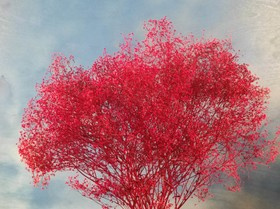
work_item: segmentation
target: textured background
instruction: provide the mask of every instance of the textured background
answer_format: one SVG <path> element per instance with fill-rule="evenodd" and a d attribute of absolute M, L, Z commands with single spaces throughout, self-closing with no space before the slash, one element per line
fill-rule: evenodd
<path fill-rule="evenodd" d="M 232 36 L 234 48 L 241 51 L 241 61 L 250 64 L 250 69 L 261 78 L 261 84 L 271 88 L 270 108 L 268 113 L 271 118 L 271 134 L 274 130 L 273 126 L 280 125 L 279 113 L 280 89 L 280 0 L 180 0 L 146 0 L 142 1 L 116 0 L 101 1 L 49 0 L 0 0 L 0 209 L 31 209 L 44 208 L 52 209 L 101 208 L 69 188 L 64 183 L 64 174 L 58 175 L 51 183 L 48 189 L 43 191 L 31 186 L 31 176 L 24 168 L 17 153 L 16 143 L 18 139 L 22 112 L 29 98 L 35 95 L 34 87 L 36 83 L 40 82 L 51 61 L 52 53 L 61 52 L 67 56 L 71 54 L 75 56 L 77 64 L 81 64 L 86 67 L 90 66 L 97 57 L 102 54 L 104 47 L 111 53 L 118 49 L 118 44 L 122 39 L 122 33 L 134 32 L 139 40 L 143 37 L 142 25 L 145 20 L 167 16 L 174 24 L 177 30 L 185 35 L 192 33 L 199 37 L 204 30 L 207 37 L 225 38 Z M 191 201 L 183 208 L 212 209 L 280 209 L 280 161 L 278 157 L 278 162 L 274 163 L 270 169 L 263 167 L 243 178 L 243 189 L 237 193 L 228 192 L 221 188 L 213 188 L 216 197 L 193 207 L 195 201 Z"/>

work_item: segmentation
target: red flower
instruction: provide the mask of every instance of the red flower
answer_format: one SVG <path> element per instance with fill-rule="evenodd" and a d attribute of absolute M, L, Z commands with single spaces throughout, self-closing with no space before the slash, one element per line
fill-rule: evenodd
<path fill-rule="evenodd" d="M 72 171 L 76 174 L 67 182 L 75 189 L 79 190 L 83 195 L 96 201 L 106 209 L 109 203 L 133 209 L 180 208 L 190 197 L 195 196 L 204 199 L 209 193 L 208 188 L 215 183 L 223 183 L 231 190 L 239 190 L 239 170 L 256 166 L 258 164 L 270 162 L 278 155 L 276 139 L 269 140 L 265 131 L 260 131 L 265 118 L 269 90 L 259 86 L 255 81 L 259 79 L 249 71 L 248 65 L 238 63 L 238 55 L 234 53 L 230 40 L 204 39 L 197 40 L 191 36 L 187 37 L 177 34 L 168 20 L 164 18 L 160 20 L 151 20 L 143 26 L 147 32 L 144 41 L 134 43 L 132 35 L 128 36 L 118 52 L 111 56 L 106 53 L 96 61 L 90 69 L 85 70 L 81 67 L 74 66 L 73 57 L 56 56 L 48 74 L 37 88 L 38 95 L 30 101 L 23 116 L 21 136 L 18 147 L 20 155 L 33 174 L 34 182 L 45 185 L 51 175 L 58 171 Z"/>

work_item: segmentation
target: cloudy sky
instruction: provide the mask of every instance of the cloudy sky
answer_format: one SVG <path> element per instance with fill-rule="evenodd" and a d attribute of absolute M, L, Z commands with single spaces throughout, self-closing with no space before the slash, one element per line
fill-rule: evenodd
<path fill-rule="evenodd" d="M 21 115 L 28 100 L 35 95 L 34 85 L 40 82 L 51 61 L 53 53 L 60 52 L 67 56 L 74 55 L 77 63 L 89 68 L 105 47 L 110 54 L 117 50 L 123 35 L 133 31 L 138 39 L 143 38 L 142 24 L 146 20 L 159 18 L 166 16 L 173 22 L 177 30 L 185 35 L 192 33 L 199 37 L 205 29 L 206 36 L 211 37 L 223 38 L 232 37 L 234 48 L 241 51 L 241 61 L 250 64 L 250 69 L 261 78 L 261 84 L 271 88 L 270 108 L 268 113 L 271 119 L 271 132 L 275 125 L 280 125 L 280 30 L 280 0 L 176 0 L 172 1 L 164 0 L 141 0 L 137 1 L 129 0 L 59 0 L 0 0 L 0 209 L 35 209 L 39 208 L 58 209 L 72 209 L 76 208 L 91 209 L 99 209 L 100 207 L 69 188 L 64 184 L 65 174 L 59 174 L 45 191 L 32 187 L 31 176 L 25 169 L 18 156 L 16 145 L 19 135 Z M 237 193 L 231 193 L 219 188 L 214 189 L 215 197 L 197 205 L 196 209 L 280 209 L 280 159 L 269 168 L 262 167 L 243 179 L 243 189 Z M 193 208 L 191 201 L 185 208 Z"/>

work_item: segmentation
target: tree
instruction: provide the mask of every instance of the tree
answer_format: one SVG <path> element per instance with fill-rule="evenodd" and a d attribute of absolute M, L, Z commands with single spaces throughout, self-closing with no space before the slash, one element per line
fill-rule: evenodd
<path fill-rule="evenodd" d="M 21 134 L 18 145 L 19 153 L 33 175 L 34 183 L 46 185 L 52 175 L 60 171 L 73 171 L 74 175 L 70 177 L 67 183 L 87 197 L 97 202 L 104 208 L 117 207 L 133 209 L 165 209 L 173 207 L 179 209 L 191 196 L 203 199 L 209 195 L 209 187 L 214 184 L 221 183 L 231 190 L 238 190 L 240 186 L 239 172 L 254 168 L 259 164 L 268 164 L 276 158 L 278 145 L 276 139 L 268 139 L 267 131 L 260 129 L 265 123 L 269 89 L 259 86 L 257 82 L 258 78 L 249 71 L 248 65 L 238 63 L 238 56 L 232 48 L 231 40 L 204 39 L 196 39 L 192 36 L 186 37 L 175 32 L 171 23 L 164 17 L 160 20 L 150 20 L 144 26 L 146 37 L 142 42 L 135 41 L 132 34 L 126 37 L 118 52 L 111 56 L 105 52 L 89 69 L 85 70 L 80 66 L 74 66 L 74 57 L 67 58 L 61 55 L 55 57 L 48 73 L 41 84 L 37 86 L 37 96 L 30 100 L 23 116 Z"/>

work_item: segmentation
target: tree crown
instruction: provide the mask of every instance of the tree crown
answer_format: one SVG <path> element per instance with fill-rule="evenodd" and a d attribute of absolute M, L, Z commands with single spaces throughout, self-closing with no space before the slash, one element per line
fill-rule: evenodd
<path fill-rule="evenodd" d="M 164 18 L 160 20 L 150 20 L 144 26 L 146 37 L 142 42 L 135 42 L 132 34 L 126 37 L 118 52 L 113 55 L 105 53 L 87 70 L 80 66 L 75 66 L 73 57 L 67 58 L 61 55 L 55 56 L 48 73 L 41 84 L 37 86 L 37 96 L 30 100 L 23 116 L 21 136 L 19 140 L 19 153 L 33 175 L 34 183 L 46 185 L 51 175 L 59 171 L 71 171 L 75 173 L 68 181 L 69 185 L 106 208 L 112 203 L 123 208 L 146 209 L 174 208 L 179 209 L 193 195 L 203 200 L 209 193 L 208 188 L 215 183 L 224 183 L 228 189 L 237 190 L 240 185 L 239 171 L 248 167 L 253 168 L 258 164 L 271 162 L 278 155 L 276 137 L 269 140 L 265 129 L 260 130 L 265 120 L 269 89 L 260 86 L 255 82 L 259 79 L 249 71 L 248 65 L 238 63 L 238 56 L 232 48 L 231 40 L 205 39 L 196 39 L 192 36 L 184 36 L 176 33 L 171 22 Z"/>

